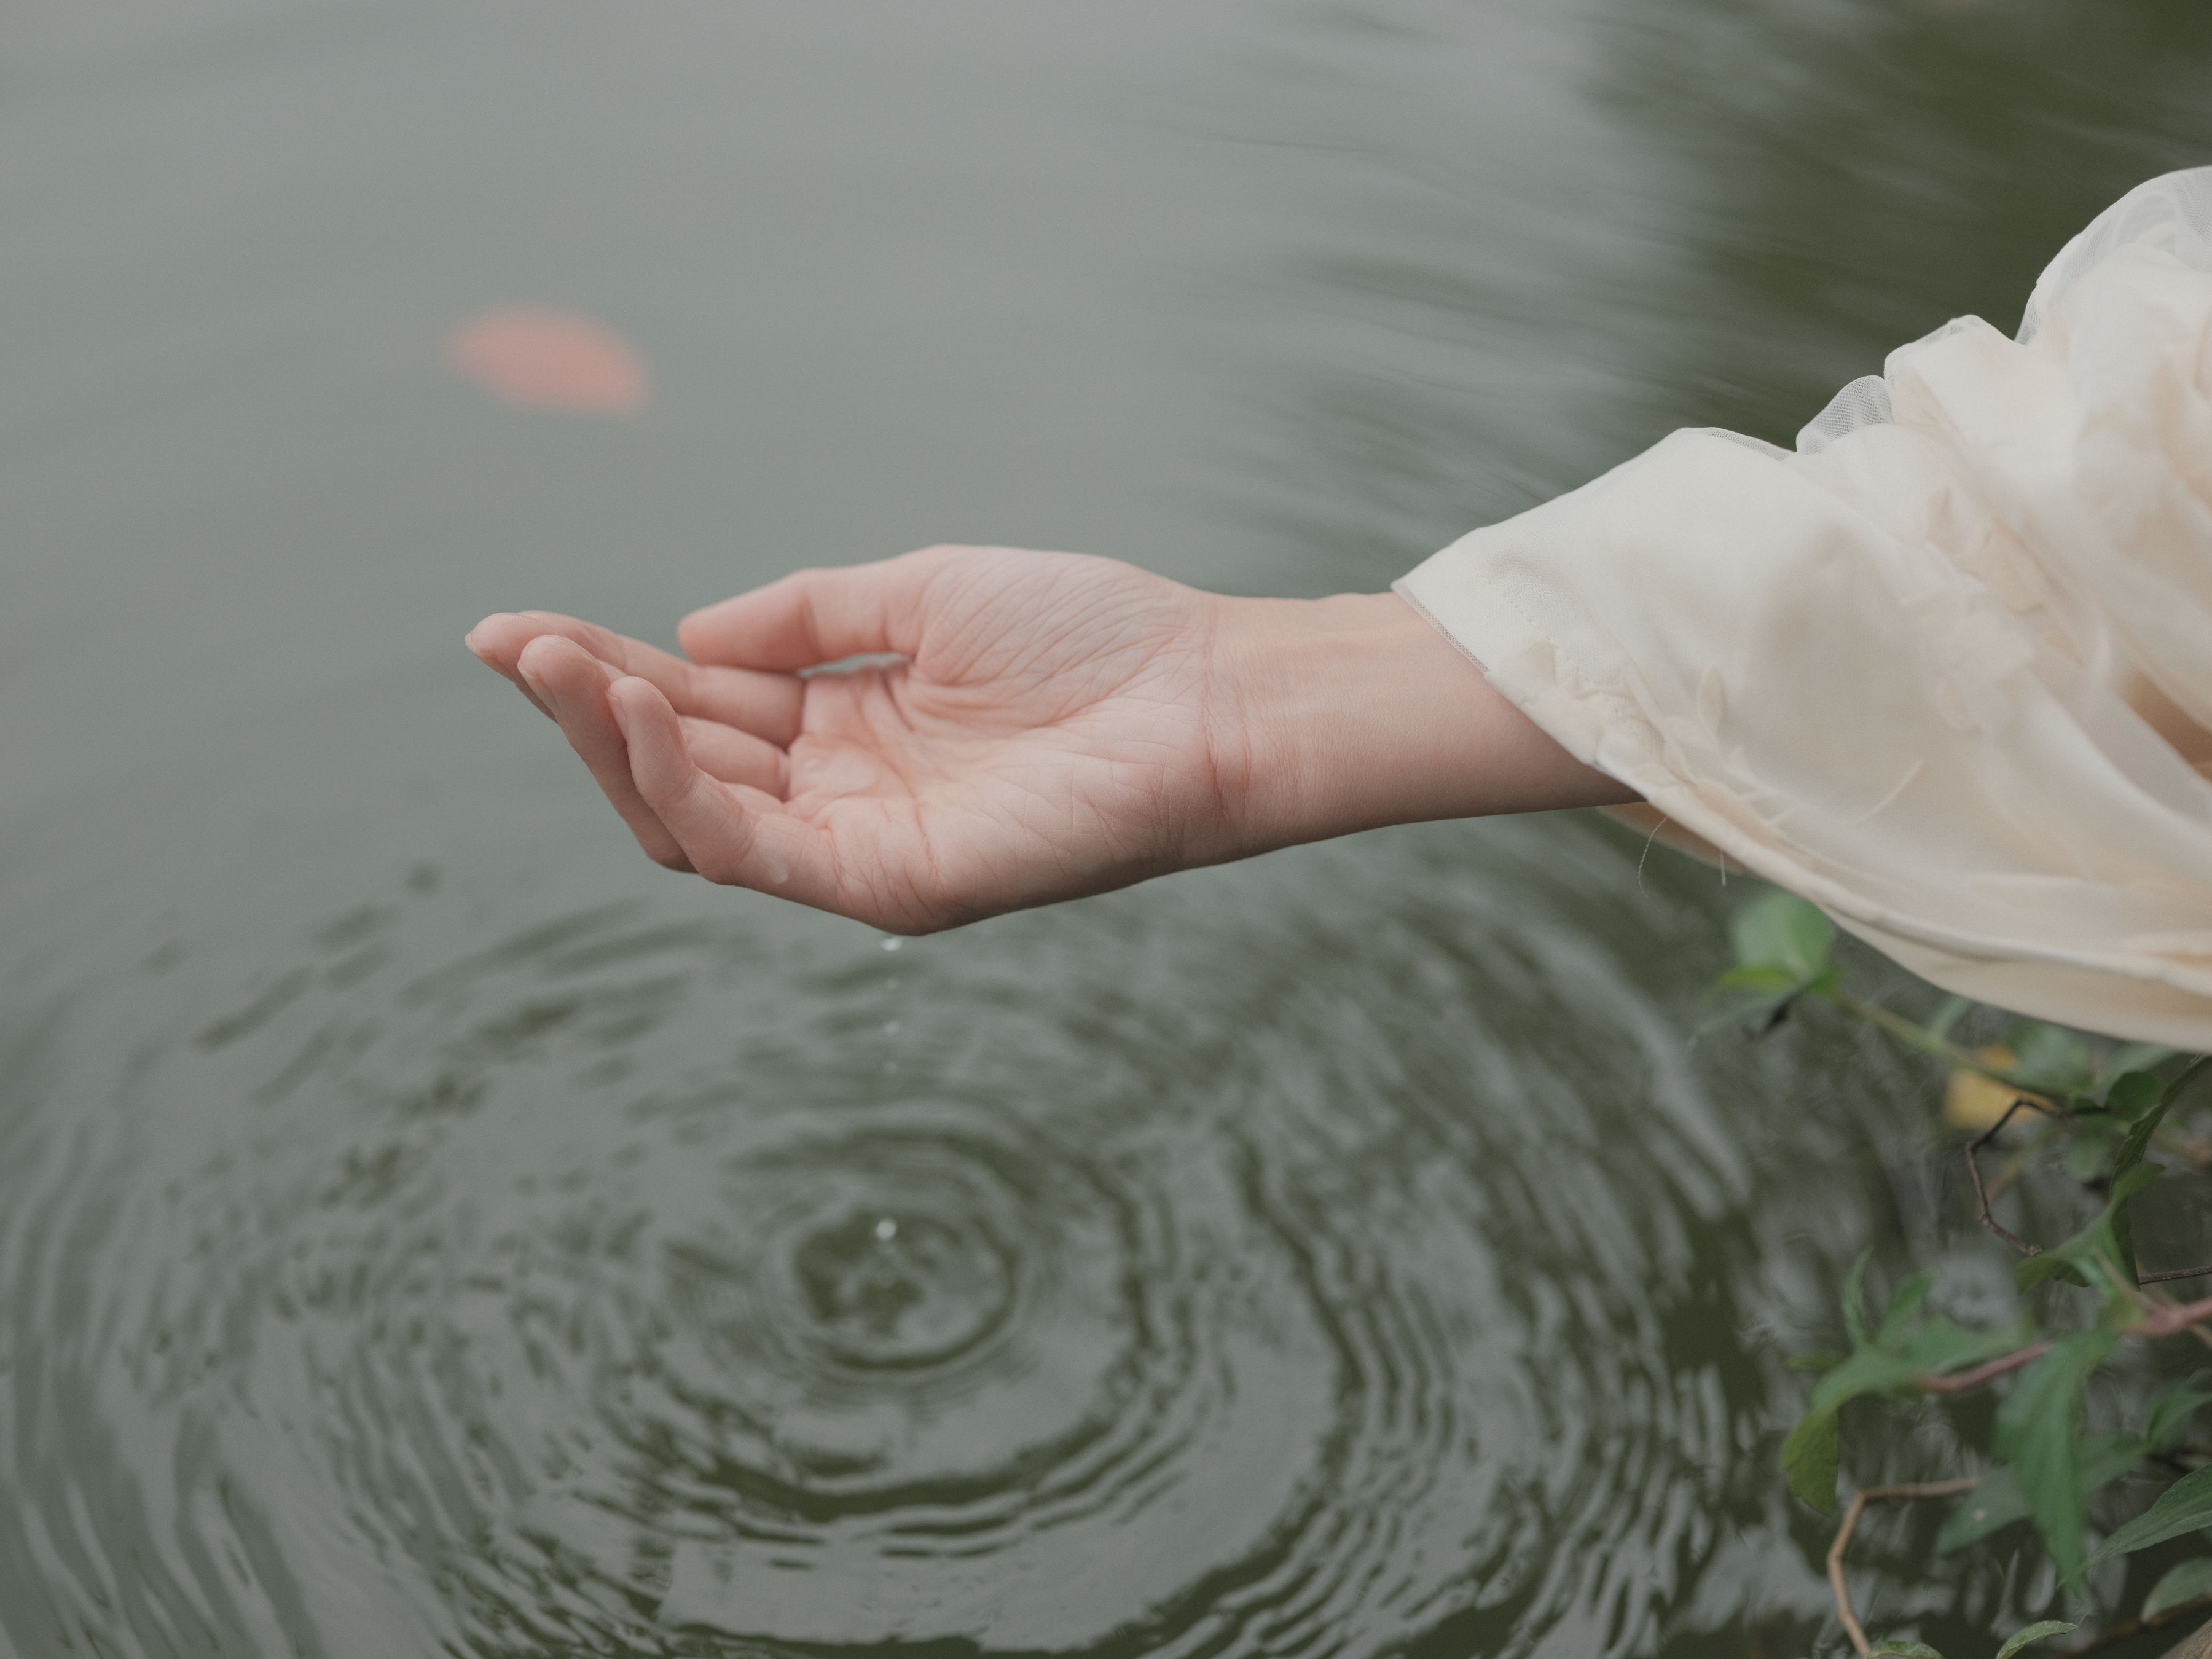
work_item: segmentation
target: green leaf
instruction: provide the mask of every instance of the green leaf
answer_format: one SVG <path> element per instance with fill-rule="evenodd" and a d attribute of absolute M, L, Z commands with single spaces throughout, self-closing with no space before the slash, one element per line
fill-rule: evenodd
<path fill-rule="evenodd" d="M 2197 1412 L 2212 1396 L 2181 1384 L 2166 1391 L 2151 1405 L 2143 1431 L 2144 1439 L 2154 1450 L 2168 1451 L 2182 1443 Z"/>
<path fill-rule="evenodd" d="M 1731 921 L 1730 933 L 1738 966 L 1747 968 L 1770 966 L 1782 969 L 1800 981 L 1815 978 L 1826 966 L 1835 932 L 1833 924 L 1819 908 L 1791 893 L 1778 889 L 1768 891 L 1738 911 Z"/>
<path fill-rule="evenodd" d="M 1910 1392 L 1910 1384 L 1929 1367 L 1916 1363 L 1911 1357 L 1863 1346 L 1825 1375 L 1814 1389 L 1808 1409 L 1833 1413 L 1860 1395 L 1874 1393 Z"/>
<path fill-rule="evenodd" d="M 1735 968 L 1723 974 L 1712 981 L 1711 989 L 1747 989 L 1766 993 L 1793 993 L 1806 981 L 1803 977 L 1780 965 L 1772 963 L 1759 963 Z"/>
<path fill-rule="evenodd" d="M 1910 1278 L 1894 1292 L 1874 1340 L 1880 1345 L 1888 1345 L 1904 1335 L 1911 1322 L 1919 1311 L 1935 1282 L 1936 1275 L 1933 1271 L 1924 1271 Z"/>
<path fill-rule="evenodd" d="M 2212 1594 L 2212 1559 L 2200 1559 L 2178 1564 L 2161 1577 L 2147 1596 L 2140 1615 L 2146 1623 L 2155 1621 L 2160 1615 Z"/>
<path fill-rule="evenodd" d="M 2059 1162 L 2069 1176 L 2086 1185 L 2109 1179 L 2112 1164 L 2124 1134 L 2115 1130 L 2115 1120 L 2100 1114 L 2080 1118 L 2073 1123 L 2060 1149 Z M 2081 1108 L 2069 1103 L 2069 1109 L 2079 1112 Z"/>
<path fill-rule="evenodd" d="M 2065 1255 L 2053 1250 L 2023 1258 L 2015 1267 L 2015 1287 L 2023 1291 L 2046 1279 L 2056 1279 L 2084 1288 L 2089 1288 L 2090 1281 Z"/>
<path fill-rule="evenodd" d="M 1839 1468 L 1839 1435 L 1836 1408 L 1808 1411 L 1792 1429 L 1782 1449 L 1782 1462 L 1789 1488 L 1799 1499 L 1822 1514 L 1833 1514 Z"/>
<path fill-rule="evenodd" d="M 2115 1556 L 2128 1553 L 2212 1524 L 2212 1465 L 2182 1476 L 2163 1492 L 2147 1512 L 2114 1531 L 2089 1558 L 2083 1570 L 2092 1569 Z"/>
<path fill-rule="evenodd" d="M 1844 1356 L 1831 1352 L 1817 1351 L 1788 1357 L 1784 1361 L 1785 1368 L 1793 1370 L 1826 1371 L 1841 1363 Z"/>
<path fill-rule="evenodd" d="M 2118 1047 L 2107 1059 L 2104 1069 L 2116 1079 L 2133 1072 L 2148 1071 L 2174 1057 L 2178 1051 L 2164 1046 L 2147 1043 L 2128 1043 Z"/>
<path fill-rule="evenodd" d="M 1689 1043 L 1693 1048 L 1717 1032 L 1732 1028 L 1751 1027 L 1755 1034 L 1771 1028 L 1807 987 L 1793 983 L 1790 988 L 1779 993 L 1754 996 L 1732 1006 L 1700 1024 L 1690 1035 Z"/>
<path fill-rule="evenodd" d="M 1869 1334 L 1864 1317 L 1863 1280 L 1872 1254 L 1863 1250 L 1847 1273 L 1843 1297 L 1844 1316 L 1854 1343 L 1853 1351 L 1826 1370 L 1813 1390 L 1806 1411 L 1784 1442 L 1781 1459 L 1790 1492 L 1822 1514 L 1833 1512 L 1839 1455 L 1838 1414 L 1845 1404 L 1864 1393 L 1908 1395 L 1919 1392 L 1923 1379 L 2011 1351 L 2028 1340 L 2026 1323 L 1982 1330 L 1968 1329 L 1942 1316 L 1925 1316 L 1922 1310 L 1934 1280 L 1931 1273 L 1916 1275 L 1898 1288 L 1887 1306 L 1879 1331 Z"/>
<path fill-rule="evenodd" d="M 2162 1099 L 2154 1099 L 2134 1121 L 2115 1156 L 2113 1176 L 2115 1182 L 2145 1165 L 2144 1161 L 2153 1137 L 2162 1122 L 2166 1109 L 2166 1103 Z"/>
<path fill-rule="evenodd" d="M 2112 1183 L 2108 1210 L 2116 1214 L 2120 1206 L 2161 1177 L 2166 1171 L 2163 1166 L 2143 1162 L 2139 1162 L 2116 1175 Z"/>
<path fill-rule="evenodd" d="M 2172 1080 L 2163 1097 L 2165 1103 L 2170 1106 L 2179 1100 L 2189 1085 L 2209 1066 L 2212 1066 L 2212 1055 L 2198 1055 Z"/>
<path fill-rule="evenodd" d="M 2033 1334 L 2025 1322 L 1980 1330 L 1969 1329 L 1940 1316 L 1926 1317 L 1901 1340 L 1884 1343 L 1883 1349 L 1915 1376 L 1923 1373 L 1942 1374 L 2022 1347 Z"/>
<path fill-rule="evenodd" d="M 1872 1255 L 1872 1247 L 1869 1246 L 1859 1254 L 1848 1271 L 1842 1301 L 1843 1311 L 1847 1331 L 1855 1346 L 1863 1347 L 1869 1340 L 1864 1322 L 1862 1290 L 1863 1281 Z"/>
<path fill-rule="evenodd" d="M 1915 1640 L 1890 1639 L 1877 1644 L 1869 1650 L 1869 1659 L 1944 1659 L 1938 1650 Z"/>
<path fill-rule="evenodd" d="M 2031 1506 L 2016 1470 L 2008 1467 L 1991 1471 L 1976 1488 L 1961 1498 L 1945 1520 L 1934 1545 L 1937 1555 L 1951 1553 L 2030 1515 Z M 2148 1452 L 2144 1439 L 2132 1435 L 2104 1435 L 2084 1438 L 2080 1455 L 2085 1493 L 2094 1493 L 2130 1472 Z"/>
<path fill-rule="evenodd" d="M 1690 1035 L 1692 1048 L 1716 1032 L 1732 1027 L 1750 1026 L 1755 1034 L 1773 1028 L 1802 997 L 1829 994 L 1839 981 L 1839 970 L 1832 969 L 1809 977 L 1802 977 L 1774 964 L 1761 964 L 1732 969 L 1714 981 L 1707 991 L 1748 988 L 1754 993 L 1700 1024 Z"/>
<path fill-rule="evenodd" d="M 1927 1035 L 1940 1041 L 1947 1039 L 1960 1018 L 1973 1009 L 1976 1005 L 1966 997 L 1953 995 L 1947 999 L 1923 1028 Z"/>
<path fill-rule="evenodd" d="M 2123 1120 L 2132 1122 L 2162 1103 L 2165 1085 L 2154 1073 L 2146 1070 L 2130 1070 L 2118 1076 L 2106 1093 L 2104 1103 L 2106 1109 Z"/>
<path fill-rule="evenodd" d="M 1834 1412 L 1863 1394 L 1913 1395 L 1923 1376 L 1942 1374 L 2016 1349 L 2026 1341 L 2029 1331 L 2024 1323 L 1978 1331 L 1966 1328 L 1942 1316 L 1930 1316 L 1900 1337 L 1860 1346 L 1822 1377 L 1808 1404 L 1811 1412 Z"/>
<path fill-rule="evenodd" d="M 2069 1633 L 2077 1628 L 2076 1624 L 2055 1620 L 2045 1620 L 2022 1629 L 2008 1638 L 1999 1650 L 1996 1659 L 2009 1659 L 2028 1644 L 2055 1636 Z"/>
<path fill-rule="evenodd" d="M 2167 1103 L 2154 1076 L 2139 1072 L 2120 1080 L 2125 1085 L 2140 1077 L 2148 1080 L 2152 1091 L 2153 1100 L 2136 1119 L 2114 1159 L 2114 1199 L 2111 1207 L 2111 1227 L 2118 1262 L 2129 1273 L 2131 1282 L 2140 1283 L 2140 1272 L 2133 1249 L 2131 1221 L 2123 1186 L 2137 1179 L 2144 1170 L 2158 1168 L 2143 1163 L 2151 1140 L 2166 1113 Z M 2128 1191 L 2132 1192 L 2156 1176 L 2152 1174 Z"/>
<path fill-rule="evenodd" d="M 2164 1173 L 2162 1167 L 2137 1161 L 2113 1178 L 2106 1206 L 2096 1218 L 2064 1243 L 2020 1261 L 2015 1269 L 2015 1285 L 2023 1290 L 2046 1279 L 2057 1277 L 2075 1284 L 2112 1289 L 2109 1282 L 2114 1263 L 2130 1264 L 2117 1232 L 2117 1218 L 2124 1215 L 2127 1201 Z M 2146 1119 L 2136 1128 L 2155 1127 L 2155 1119 Z M 2135 1283 L 2130 1271 L 2128 1283 Z"/>
<path fill-rule="evenodd" d="M 1867 1303 L 1861 1301 L 1857 1288 L 1867 1284 L 1867 1263 L 1874 1260 L 1874 1244 L 1858 1251 L 1858 1260 L 1851 1263 L 1851 1271 L 1843 1276 L 1843 1328 L 1851 1334 L 1851 1347 L 1864 1347 L 1867 1343 Z"/>
<path fill-rule="evenodd" d="M 2006 1043 L 2014 1058 L 2007 1070 L 2008 1077 L 2039 1088 L 2068 1093 L 2084 1092 L 2093 1085 L 2097 1070 L 2095 1056 L 2087 1044 L 2073 1032 L 2045 1022 L 2027 1022 L 2014 1029 Z"/>
<path fill-rule="evenodd" d="M 2025 1370 L 1998 1410 L 1993 1443 L 1999 1455 L 2014 1468 L 2039 1531 L 2063 1580 L 2074 1580 L 2082 1569 L 2081 1539 L 2087 1526 L 2087 1485 L 2077 1431 L 2085 1379 L 2117 1346 L 2117 1334 L 2101 1325 L 2065 1337 Z"/>
<path fill-rule="evenodd" d="M 2134 1152 L 2135 1162 L 2116 1170 L 2105 1216 L 2106 1230 L 2112 1241 L 2112 1255 L 2127 1274 L 2130 1285 L 2139 1282 L 2132 1247 L 2132 1236 L 2128 1206 L 2132 1198 L 2166 1173 L 2162 1166 L 2142 1162 L 2140 1148 Z M 2145 1130 L 2144 1141 L 2164 1110 L 2163 1107 L 2136 1127 Z"/>

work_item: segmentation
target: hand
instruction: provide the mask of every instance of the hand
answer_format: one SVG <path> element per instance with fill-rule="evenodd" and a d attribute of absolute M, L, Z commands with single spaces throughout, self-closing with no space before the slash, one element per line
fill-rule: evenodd
<path fill-rule="evenodd" d="M 1403 603 L 1389 594 L 1304 602 L 1212 596 L 1107 559 L 1003 549 L 933 548 L 873 565 L 805 571 L 689 616 L 678 630 L 689 662 L 583 622 L 541 611 L 489 617 L 469 637 L 470 647 L 556 721 L 647 854 L 668 866 L 793 898 L 896 933 L 916 933 L 1382 823 L 1632 798 L 1562 752 Z M 897 659 L 830 671 L 841 659 L 886 653 Z"/>

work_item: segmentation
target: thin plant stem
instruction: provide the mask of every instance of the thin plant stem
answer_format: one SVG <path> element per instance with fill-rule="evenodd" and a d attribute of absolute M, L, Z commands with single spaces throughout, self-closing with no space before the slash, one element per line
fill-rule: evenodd
<path fill-rule="evenodd" d="M 2212 1591 L 2162 1611 L 2155 1620 L 2133 1618 L 2102 1630 L 2092 1638 L 2062 1651 L 2066 1656 L 2086 1654 L 2166 1625 L 2212 1604 Z M 2164 1659 L 2203 1659 L 2212 1651 L 2212 1625 L 2197 1632 L 2196 1638 L 2169 1651 Z"/>
<path fill-rule="evenodd" d="M 1970 1476 L 1942 1482 L 1903 1484 L 1861 1489 L 1852 1496 L 1826 1557 L 1826 1570 L 1839 1620 L 1856 1651 L 1863 1656 L 1870 1653 L 1871 1644 L 1854 1611 L 1844 1571 L 1844 1557 L 1866 1506 L 1874 1502 L 1927 1498 L 1958 1495 L 1979 1485 L 1980 1476 Z"/>
<path fill-rule="evenodd" d="M 1924 1374 L 1914 1379 L 1915 1385 L 1926 1392 L 1938 1394 L 1960 1394 L 1984 1385 L 1995 1378 L 2026 1366 L 2044 1355 L 2051 1346 L 2051 1341 L 2045 1339 L 1964 1371 L 1952 1374 Z"/>
<path fill-rule="evenodd" d="M 2136 1334 L 2153 1338 L 2173 1334 L 2212 1318 L 2212 1297 L 2177 1304 L 2150 1297 L 2141 1298 L 2143 1318 Z"/>
<path fill-rule="evenodd" d="M 1992 1127 L 1968 1144 L 1965 1150 L 1966 1160 L 1977 1199 L 1978 1219 L 1984 1227 L 2020 1252 L 2031 1255 L 2041 1253 L 2039 1247 L 2010 1231 L 1995 1219 L 1990 1210 L 1990 1194 L 1984 1185 L 1978 1159 L 1978 1152 L 1995 1139 L 2022 1107 L 2049 1115 L 2054 1109 L 2035 1097 L 2022 1094 L 2016 1096 Z"/>
<path fill-rule="evenodd" d="M 1826 993 L 1838 1007 L 1878 1027 L 1907 1045 L 1964 1069 L 1976 1073 L 2010 1087 L 2026 1088 L 2024 1082 L 1972 1053 L 1946 1039 L 1934 1036 L 1913 1021 L 1837 987 Z"/>

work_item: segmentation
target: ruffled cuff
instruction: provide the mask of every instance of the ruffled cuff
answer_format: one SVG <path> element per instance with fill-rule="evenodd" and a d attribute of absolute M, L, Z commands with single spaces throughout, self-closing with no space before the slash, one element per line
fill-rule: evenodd
<path fill-rule="evenodd" d="M 2191 762 L 2212 698 L 2212 171 L 2152 181 L 2107 213 L 2053 263 L 2018 341 L 1967 318 L 1893 355 L 1882 378 L 1850 387 L 1790 452 L 1719 431 L 1681 431 L 1582 489 L 1445 548 L 1397 585 L 1512 700 L 1577 757 L 1638 790 L 1656 810 L 1730 859 L 1819 902 L 1844 925 L 1947 988 L 2051 1019 L 2187 1048 L 2212 1048 L 2212 787 Z"/>

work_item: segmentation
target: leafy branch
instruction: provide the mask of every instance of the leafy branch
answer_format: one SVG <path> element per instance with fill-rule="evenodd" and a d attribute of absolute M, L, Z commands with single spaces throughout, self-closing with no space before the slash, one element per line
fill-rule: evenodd
<path fill-rule="evenodd" d="M 1869 1504 L 1956 1496 L 1936 1545 L 1947 1554 L 2016 1521 L 2030 1520 L 2064 1583 L 2079 1589 L 2100 1565 L 2121 1555 L 2212 1526 L 2212 1464 L 2193 1469 L 2180 1457 L 2190 1423 L 2212 1395 L 2174 1388 L 2155 1401 L 2136 1433 L 2086 1434 L 2082 1424 L 2087 1381 L 2126 1343 L 2189 1335 L 2212 1347 L 2212 1298 L 2172 1302 L 2150 1285 L 2212 1274 L 2212 1265 L 2143 1272 L 2136 1257 L 2130 1202 L 2170 1171 L 2152 1152 L 2177 1158 L 2191 1174 L 2212 1169 L 2207 1138 L 2177 1133 L 2167 1121 L 2208 1063 L 2146 1044 L 2099 1047 L 2057 1026 L 2024 1022 L 2003 1044 L 1970 1049 L 1952 1037 L 1969 1005 L 1955 998 L 1923 1024 L 1850 993 L 1832 957 L 1834 927 L 1814 905 L 1771 891 L 1740 910 L 1730 928 L 1737 962 L 1716 986 L 1738 998 L 1701 1036 L 1728 1024 L 1769 1030 L 1805 1004 L 1826 1004 L 1948 1067 L 1948 1115 L 1977 1130 L 1963 1148 L 1980 1224 L 2017 1253 L 2016 1289 L 2063 1283 L 2090 1295 L 2069 1329 L 2042 1330 L 2030 1311 L 2002 1324 L 1969 1328 L 1928 1308 L 1934 1273 L 1907 1278 L 1870 1325 L 1863 1292 L 1869 1252 L 1848 1273 L 1842 1303 L 1850 1352 L 1792 1363 L 1821 1373 L 1781 1453 L 1790 1492 L 1823 1514 L 1836 1510 L 1843 1407 L 1861 1397 L 1957 1396 L 2003 1382 L 1985 1472 L 1951 1480 L 1863 1488 L 1850 1497 L 1826 1563 L 1840 1623 L 1857 1653 L 1943 1659 L 1926 1645 L 1899 1638 L 1872 1644 L 1853 1607 L 1844 1572 L 1845 1553 Z M 2069 1238 L 2043 1245 L 2008 1229 L 1992 1212 L 1993 1201 L 2033 1166 L 2051 1161 L 2104 1200 L 2094 1217 Z M 2092 1647 L 2212 1602 L 2212 1558 L 2183 1562 L 2158 1582 L 2136 1619 L 2111 1624 Z M 2148 1464 L 2179 1474 L 2148 1510 L 2088 1549 L 2090 1497 Z M 2025 1113 L 2040 1126 L 1995 1182 L 1985 1180 L 1980 1159 Z M 1998 1657 L 2075 1627 L 2049 1620 L 2014 1633 Z"/>

